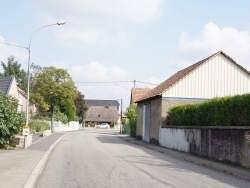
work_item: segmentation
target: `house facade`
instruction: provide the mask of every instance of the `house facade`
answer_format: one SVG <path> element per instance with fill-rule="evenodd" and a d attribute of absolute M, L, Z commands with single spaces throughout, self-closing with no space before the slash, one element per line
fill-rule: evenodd
<path fill-rule="evenodd" d="M 16 80 L 14 76 L 10 76 L 12 77 L 0 77 L 0 91 L 5 95 L 9 95 L 17 99 L 18 101 L 18 109 L 16 109 L 20 112 L 26 112 L 26 109 L 27 95 L 24 91 L 17 86 Z M 30 103 L 29 106 L 29 115 L 31 116 L 35 114 L 36 112 L 36 108 L 34 104 Z"/>
<path fill-rule="evenodd" d="M 248 93 L 250 92 L 250 72 L 238 64 L 231 58 L 223 52 L 219 51 L 211 56 L 196 63 L 178 72 L 153 89 L 148 92 L 142 97 L 136 101 L 138 103 L 137 110 L 138 114 L 137 121 L 137 137 L 147 142 L 158 142 L 159 138 L 159 129 L 166 124 L 166 119 L 169 108 L 178 105 L 194 103 L 198 103 L 216 97 L 220 97 L 238 95 Z"/>

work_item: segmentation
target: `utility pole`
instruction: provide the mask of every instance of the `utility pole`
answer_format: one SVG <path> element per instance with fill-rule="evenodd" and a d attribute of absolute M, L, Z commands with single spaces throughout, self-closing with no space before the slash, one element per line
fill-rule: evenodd
<path fill-rule="evenodd" d="M 134 80 L 134 89 L 136 85 L 136 80 Z"/>
<path fill-rule="evenodd" d="M 122 134 L 122 98 L 121 100 L 121 111 L 120 118 L 121 116 L 120 123 L 120 134 Z"/>

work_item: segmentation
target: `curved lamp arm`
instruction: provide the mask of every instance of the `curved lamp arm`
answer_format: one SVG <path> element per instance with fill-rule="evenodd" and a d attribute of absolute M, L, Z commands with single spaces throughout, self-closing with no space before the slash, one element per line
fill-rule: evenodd
<path fill-rule="evenodd" d="M 46 27 L 57 25 L 63 25 L 67 22 L 63 21 L 60 21 L 62 22 L 58 22 L 54 24 L 51 24 L 43 26 L 34 31 L 31 36 L 29 42 L 28 53 L 29 51 L 28 64 L 27 76 L 28 78 L 27 89 L 27 93 L 26 108 L 26 125 L 28 125 L 28 121 L 29 117 L 28 118 L 29 112 L 29 95 L 30 91 L 29 93 L 30 86 L 29 88 L 30 84 L 30 50 L 31 52 L 30 48 L 32 39 L 35 34 L 40 30 Z"/>

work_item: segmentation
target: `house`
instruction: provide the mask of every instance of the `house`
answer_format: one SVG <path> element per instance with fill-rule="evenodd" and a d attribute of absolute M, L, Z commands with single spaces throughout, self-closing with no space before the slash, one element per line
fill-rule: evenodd
<path fill-rule="evenodd" d="M 166 118 L 169 108 L 178 105 L 190 103 L 197 103 L 216 97 L 233 96 L 233 95 L 249 93 L 250 91 L 250 72 L 238 64 L 231 58 L 223 52 L 219 51 L 211 56 L 196 63 L 178 72 L 148 92 L 135 102 L 138 103 L 137 110 L 138 115 L 137 122 L 137 137 L 147 142 L 159 142 L 159 130 L 161 126 L 166 124 Z"/>
<path fill-rule="evenodd" d="M 119 124 L 120 122 L 119 105 L 118 101 L 114 100 L 102 100 L 86 99 L 86 104 L 87 102 L 88 109 L 86 113 L 85 124 L 88 125 L 92 125 L 92 126 L 97 124 L 104 123 L 115 124 Z"/>
<path fill-rule="evenodd" d="M 12 77 L 0 77 L 0 91 L 5 95 L 9 95 L 17 99 L 18 101 L 18 109 L 16 109 L 20 112 L 26 112 L 26 109 L 27 95 L 24 91 L 17 86 L 16 80 L 14 76 L 10 76 Z M 35 105 L 30 103 L 29 106 L 29 112 L 32 114 L 36 113 L 36 109 Z"/>
<path fill-rule="evenodd" d="M 25 107 L 25 103 L 24 102 L 27 102 L 25 101 L 23 101 L 21 97 L 20 98 L 20 93 L 18 92 L 18 88 L 15 77 L 0 77 L 0 91 L 5 95 L 9 95 L 17 99 L 18 101 L 18 110 L 19 112 L 23 110 L 22 105 L 23 107 L 23 103 L 24 105 Z M 25 108 L 24 107 L 24 112 L 25 112 Z"/>

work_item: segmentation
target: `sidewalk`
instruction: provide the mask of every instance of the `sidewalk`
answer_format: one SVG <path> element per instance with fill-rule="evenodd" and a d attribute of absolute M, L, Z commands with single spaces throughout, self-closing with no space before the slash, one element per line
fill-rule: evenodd
<path fill-rule="evenodd" d="M 22 188 L 28 181 L 27 187 L 32 187 L 32 186 L 40 172 L 39 170 L 42 168 L 46 161 L 47 157 L 43 157 L 49 154 L 52 149 L 54 143 L 67 133 L 56 133 L 52 135 L 42 139 L 38 142 L 36 142 L 26 149 L 4 150 L 0 150 L 0 187 L 7 188 Z"/>
<path fill-rule="evenodd" d="M 245 168 L 233 165 L 227 164 L 220 162 L 213 161 L 206 158 L 204 158 L 188 153 L 180 152 L 175 150 L 167 149 L 167 148 L 156 145 L 139 140 L 131 137 L 127 135 L 117 135 L 121 138 L 129 142 L 145 147 L 155 150 L 159 152 L 175 158 L 179 158 L 186 161 L 196 164 L 225 173 L 235 176 L 242 179 L 250 181 L 250 169 Z"/>

